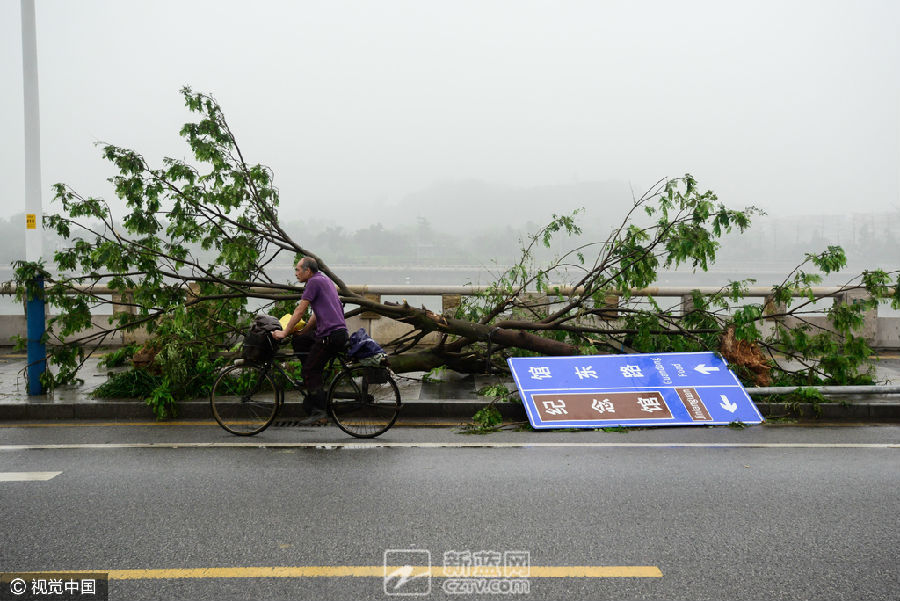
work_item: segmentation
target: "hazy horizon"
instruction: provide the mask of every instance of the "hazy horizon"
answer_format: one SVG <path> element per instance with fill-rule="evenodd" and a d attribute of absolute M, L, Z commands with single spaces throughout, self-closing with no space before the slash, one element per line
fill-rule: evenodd
<path fill-rule="evenodd" d="M 63 181 L 83 194 L 113 198 L 105 179 L 115 174 L 94 145 L 98 140 L 136 149 L 156 165 L 163 156 L 187 158 L 188 147 L 176 134 L 189 115 L 177 90 L 185 84 L 218 98 L 248 160 L 273 167 L 285 218 L 341 222 L 351 230 L 380 220 L 380 214 L 414 220 L 435 212 L 431 206 L 418 213 L 416 199 L 472 181 L 497 192 L 469 204 L 540 222 L 567 204 L 585 205 L 585 198 L 550 198 L 544 215 L 519 215 L 536 189 L 571 192 L 581 186 L 611 186 L 621 191 L 593 204 L 616 217 L 624 212 L 632 189 L 639 195 L 660 178 L 690 173 L 731 207 L 759 206 L 772 216 L 900 211 L 900 43 L 896 34 L 900 4 L 888 1 L 723 3 L 719 2 L 456 2 L 451 4 L 413 2 L 136 2 L 39 0 L 35 3 L 41 103 L 43 205 L 52 212 L 50 186 Z M 0 218 L 24 211 L 22 74 L 19 2 L 0 3 L 0 74 L 7 84 L 0 92 L 0 125 L 7 143 L 0 147 Z M 438 212 L 450 220 L 458 208 L 450 196 Z"/>

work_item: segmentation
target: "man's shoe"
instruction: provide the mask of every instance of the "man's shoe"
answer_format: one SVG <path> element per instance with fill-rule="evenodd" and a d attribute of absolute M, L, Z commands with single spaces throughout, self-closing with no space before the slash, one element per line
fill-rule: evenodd
<path fill-rule="evenodd" d="M 300 421 L 300 424 L 304 426 L 321 426 L 326 424 L 328 420 L 328 416 L 326 412 L 320 409 L 314 409 L 307 418 Z"/>

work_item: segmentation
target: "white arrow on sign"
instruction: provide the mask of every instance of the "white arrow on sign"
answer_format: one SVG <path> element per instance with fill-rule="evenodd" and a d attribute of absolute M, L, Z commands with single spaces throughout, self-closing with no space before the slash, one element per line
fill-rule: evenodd
<path fill-rule="evenodd" d="M 701 364 L 693 368 L 697 371 L 704 375 L 709 375 L 709 373 L 719 371 L 719 367 L 709 366 L 704 365 L 706 364 Z"/>
<path fill-rule="evenodd" d="M 737 404 L 730 401 L 726 395 L 720 395 L 722 402 L 719 404 L 722 408 L 732 413 L 733 413 L 737 410 L 738 406 Z"/>

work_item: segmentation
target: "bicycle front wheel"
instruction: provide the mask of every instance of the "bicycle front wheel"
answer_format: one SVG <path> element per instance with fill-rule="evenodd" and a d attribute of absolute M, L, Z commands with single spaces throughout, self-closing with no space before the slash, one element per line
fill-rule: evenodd
<path fill-rule="evenodd" d="M 328 410 L 335 423 L 345 432 L 357 438 L 373 438 L 388 430 L 395 423 L 401 408 L 401 403 L 399 389 L 387 369 L 358 366 L 342 370 L 331 383 L 328 400 Z"/>
<path fill-rule="evenodd" d="M 211 392 L 210 401 L 213 414 L 217 422 L 227 431 L 240 436 L 250 436 L 263 431 L 272 423 L 278 410 L 282 391 L 275 383 L 268 371 L 258 365 L 233 365 L 223 371 L 216 381 Z"/>

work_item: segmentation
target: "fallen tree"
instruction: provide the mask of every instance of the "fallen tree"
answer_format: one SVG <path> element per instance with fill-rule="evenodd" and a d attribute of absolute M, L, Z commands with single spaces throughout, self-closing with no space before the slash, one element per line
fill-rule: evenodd
<path fill-rule="evenodd" d="M 751 282 L 730 282 L 714 295 L 695 294 L 690 312 L 662 307 L 652 298 L 648 307 L 635 303 L 631 291 L 653 285 L 660 270 L 685 265 L 705 271 L 714 262 L 722 237 L 733 230 L 744 232 L 758 209 L 729 210 L 712 192 L 701 190 L 692 176 L 662 180 L 638 198 L 605 240 L 581 242 L 577 214 L 558 216 L 523 240 L 520 259 L 485 291 L 465 299 L 454 311 L 441 315 L 408 304 L 380 303 L 353 292 L 322 256 L 284 231 L 278 219 L 279 195 L 269 168 L 247 161 L 219 105 L 211 96 L 182 89 L 187 108 L 199 117 L 181 129 L 197 164 L 169 158 L 155 169 L 137 152 L 106 143 L 101 151 L 119 172 L 110 180 L 128 212 L 119 223 L 104 199 L 82 196 L 64 184 L 54 186 L 62 211 L 44 217 L 44 226 L 71 243 L 54 254 L 52 272 L 43 264 L 17 262 L 16 276 L 24 295 L 42 293 L 29 285 L 37 275 L 47 283 L 43 294 L 60 315 L 50 319 L 51 359 L 56 371 L 45 380 L 49 386 L 73 380 L 86 355 L 118 332 L 146 328 L 161 377 L 153 393 L 169 400 L 203 393 L 205 383 L 196 379 L 216 367 L 215 353 L 233 343 L 249 321 L 248 298 L 264 299 L 271 313 L 289 312 L 301 296 L 298 286 L 273 279 L 270 268 L 312 256 L 337 287 L 350 315 L 367 310 L 409 325 L 412 332 L 391 344 L 393 368 L 399 372 L 426 371 L 443 365 L 464 373 L 504 370 L 509 354 L 568 355 L 624 351 L 723 350 L 751 382 L 858 382 L 872 379 L 863 365 L 871 350 L 856 333 L 865 310 L 886 299 L 900 305 L 894 274 L 876 270 L 847 282 L 847 288 L 863 287 L 872 295 L 866 301 L 832 308 L 832 328 L 815 327 L 804 317 L 814 300 L 812 286 L 847 263 L 838 246 L 808 257 L 773 291 L 771 301 L 777 309 L 766 314 L 764 304 L 743 304 L 743 292 Z M 114 291 L 116 314 L 94 334 L 83 335 L 92 325 L 91 312 L 112 301 L 82 289 L 101 284 Z M 762 336 L 759 325 L 768 318 L 794 318 L 792 328 L 776 327 L 774 335 Z M 541 262 L 537 250 L 555 249 L 564 235 L 575 245 Z M 776 353 L 786 354 L 802 363 L 790 371 L 774 360 Z M 425 349 L 418 343 L 429 333 L 438 333 L 440 342 Z M 574 284 L 567 293 L 551 282 L 562 274 Z M 806 273 L 810 265 L 820 273 Z"/>

